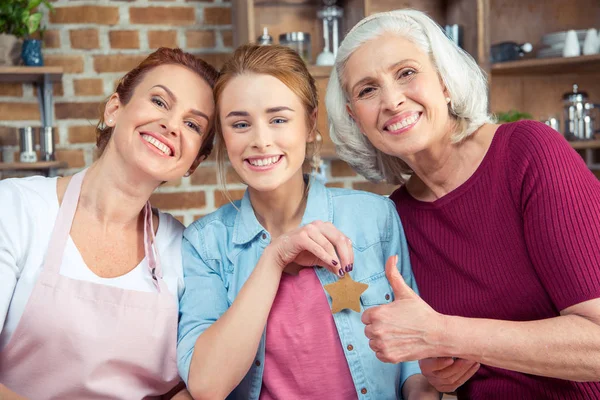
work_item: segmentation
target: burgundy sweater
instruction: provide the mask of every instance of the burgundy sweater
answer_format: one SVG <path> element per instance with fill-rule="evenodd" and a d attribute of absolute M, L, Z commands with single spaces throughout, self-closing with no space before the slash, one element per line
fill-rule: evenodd
<path fill-rule="evenodd" d="M 422 202 L 412 198 L 403 185 L 390 196 L 396 204 L 406 235 L 414 273 L 422 298 L 438 312 L 467 317 L 520 321 L 538 320 L 558 316 L 560 311 L 574 304 L 600 297 L 600 183 L 588 169 L 581 158 L 558 133 L 543 124 L 531 121 L 524 121 L 500 126 L 484 159 L 474 174 L 461 186 L 434 202 Z M 482 365 L 478 372 L 457 391 L 458 399 L 600 399 L 600 383 L 580 383 L 519 373 Z"/>

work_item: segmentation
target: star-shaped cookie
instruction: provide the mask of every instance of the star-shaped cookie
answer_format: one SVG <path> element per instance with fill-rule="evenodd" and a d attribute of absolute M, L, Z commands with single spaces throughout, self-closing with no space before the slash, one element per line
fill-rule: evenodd
<path fill-rule="evenodd" d="M 359 312 L 361 311 L 360 306 L 360 295 L 368 288 L 367 284 L 357 282 L 352 279 L 348 273 L 344 277 L 340 278 L 337 282 L 330 284 L 324 286 L 324 289 L 328 292 L 332 299 L 332 313 L 336 313 L 344 309 L 350 309 Z"/>

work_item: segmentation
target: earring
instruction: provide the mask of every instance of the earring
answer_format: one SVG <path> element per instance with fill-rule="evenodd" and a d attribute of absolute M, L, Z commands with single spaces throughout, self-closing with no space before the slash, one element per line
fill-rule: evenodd
<path fill-rule="evenodd" d="M 191 174 L 192 173 L 188 170 L 184 175 L 184 177 L 189 177 Z"/>
<path fill-rule="evenodd" d="M 446 97 L 445 99 L 446 103 L 450 103 L 451 102 L 451 98 L 450 97 Z"/>
<path fill-rule="evenodd" d="M 113 119 L 109 119 L 108 122 L 110 124 L 112 124 L 113 121 L 111 120 Z"/>

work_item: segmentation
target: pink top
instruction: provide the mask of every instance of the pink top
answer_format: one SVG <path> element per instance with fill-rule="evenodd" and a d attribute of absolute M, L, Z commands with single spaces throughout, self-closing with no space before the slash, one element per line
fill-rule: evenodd
<path fill-rule="evenodd" d="M 531 121 L 500 125 L 483 162 L 467 182 L 436 201 L 427 203 L 416 200 L 402 187 L 390 196 L 397 206 L 407 238 L 413 270 L 422 298 L 438 312 L 458 316 L 519 321 L 539 320 L 558 316 L 560 311 L 575 304 L 600 297 L 600 183 L 588 169 L 581 158 L 557 132 L 543 124 Z M 600 399 L 600 382 L 574 382 L 525 374 L 482 365 L 475 376 L 457 390 L 459 399 Z"/>
<path fill-rule="evenodd" d="M 357 399 L 356 391 L 324 290 L 314 270 L 310 268 L 301 269 L 298 276 L 283 274 L 267 323 L 265 360 L 262 389 L 260 396 L 260 400 L 283 399 L 299 399 L 303 398 L 318 399 L 339 400 Z"/>

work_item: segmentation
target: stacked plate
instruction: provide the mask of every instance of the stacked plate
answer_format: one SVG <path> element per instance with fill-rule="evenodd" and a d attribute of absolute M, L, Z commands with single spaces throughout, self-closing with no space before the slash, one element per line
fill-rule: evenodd
<path fill-rule="evenodd" d="M 558 32 L 547 34 L 542 37 L 542 43 L 545 47 L 539 50 L 538 51 L 536 56 L 539 58 L 562 57 L 564 48 L 567 31 Z M 587 30 L 575 30 L 580 43 L 580 47 L 583 48 L 583 46 Z"/>

